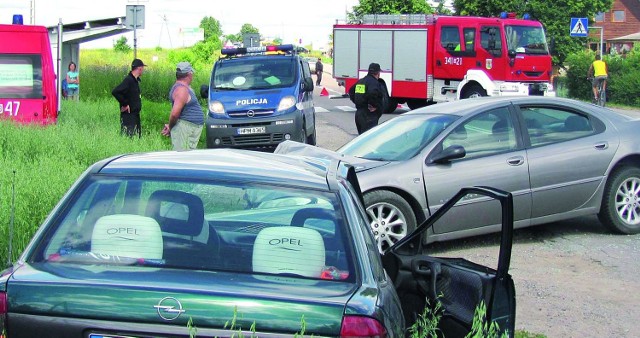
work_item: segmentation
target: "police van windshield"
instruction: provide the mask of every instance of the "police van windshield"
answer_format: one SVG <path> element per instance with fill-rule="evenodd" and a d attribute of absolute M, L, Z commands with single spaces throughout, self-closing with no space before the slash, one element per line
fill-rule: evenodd
<path fill-rule="evenodd" d="M 249 57 L 220 62 L 216 65 L 212 79 L 211 87 L 217 90 L 248 90 L 265 89 L 289 87 L 293 85 L 296 78 L 296 64 L 294 58 L 288 57 L 275 57 L 253 58 Z"/>
<path fill-rule="evenodd" d="M 28 55 L 24 54 L 17 54 L 9 55 L 5 54 L 0 56 L 0 98 L 38 98 L 42 99 L 42 74 L 41 59 L 39 54 Z"/>
<path fill-rule="evenodd" d="M 542 27 L 526 26 L 506 26 L 505 31 L 508 50 L 513 50 L 517 53 L 528 54 L 540 54 L 545 55 L 549 53 L 544 32 Z"/>

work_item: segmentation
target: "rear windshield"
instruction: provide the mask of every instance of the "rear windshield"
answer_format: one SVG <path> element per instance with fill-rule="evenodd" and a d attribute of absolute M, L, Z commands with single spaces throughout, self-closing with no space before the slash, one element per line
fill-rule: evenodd
<path fill-rule="evenodd" d="M 51 226 L 31 261 L 104 267 L 128 265 L 182 269 L 194 269 L 347 281 L 352 281 L 354 277 L 344 219 L 336 194 L 321 191 L 299 190 L 284 187 L 242 184 L 217 184 L 177 181 L 118 178 L 109 179 L 101 178 L 92 180 L 83 186 L 67 208 L 65 214 Z"/>
<path fill-rule="evenodd" d="M 41 56 L 38 54 L 13 54 L 9 55 L 3 54 L 0 57 L 0 98 L 42 98 L 42 75 Z"/>
<path fill-rule="evenodd" d="M 248 57 L 222 61 L 217 63 L 212 78 L 211 88 L 218 90 L 248 90 L 290 87 L 295 83 L 296 75 L 296 64 L 294 58 L 287 56 L 256 57 Z"/>

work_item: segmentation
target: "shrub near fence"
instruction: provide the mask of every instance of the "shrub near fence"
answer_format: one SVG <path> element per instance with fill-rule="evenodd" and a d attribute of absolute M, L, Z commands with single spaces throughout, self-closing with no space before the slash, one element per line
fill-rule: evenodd
<path fill-rule="evenodd" d="M 606 54 L 603 58 L 607 64 L 609 72 L 609 78 L 607 82 L 607 93 L 608 101 L 614 103 L 633 106 L 640 107 L 640 46 L 637 46 L 629 53 L 624 56 L 620 55 L 611 56 Z M 591 51 L 586 51 L 570 55 L 566 62 L 568 66 L 567 75 L 565 82 L 570 97 L 584 100 L 591 101 L 593 94 L 590 82 L 586 79 L 589 68 L 591 64 L 595 59 L 595 53 Z"/>

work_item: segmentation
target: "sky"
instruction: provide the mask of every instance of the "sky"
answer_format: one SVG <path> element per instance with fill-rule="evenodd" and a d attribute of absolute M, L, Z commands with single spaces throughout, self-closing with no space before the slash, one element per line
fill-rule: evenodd
<path fill-rule="evenodd" d="M 25 25 L 32 22 L 31 7 L 34 3 L 36 25 L 55 26 L 60 19 L 65 23 L 73 23 L 91 20 L 126 16 L 126 5 L 145 5 L 145 28 L 137 30 L 137 48 L 153 48 L 160 46 L 164 48 L 179 47 L 188 44 L 179 33 L 180 29 L 197 28 L 202 18 L 210 16 L 220 21 L 224 34 L 235 34 L 239 32 L 242 25 L 248 23 L 257 28 L 263 37 L 282 38 L 284 43 L 292 43 L 306 45 L 312 44 L 314 48 L 324 47 L 328 42 L 333 26 L 337 19 L 344 20 L 346 11 L 351 11 L 352 7 L 358 4 L 359 0 L 329 0 L 323 1 L 297 0 L 139 0 L 0 0 L 0 24 L 10 24 L 14 14 L 22 14 Z M 121 35 L 117 35 L 82 44 L 80 48 L 110 48 Z M 133 32 L 125 34 L 131 46 L 133 42 Z"/>

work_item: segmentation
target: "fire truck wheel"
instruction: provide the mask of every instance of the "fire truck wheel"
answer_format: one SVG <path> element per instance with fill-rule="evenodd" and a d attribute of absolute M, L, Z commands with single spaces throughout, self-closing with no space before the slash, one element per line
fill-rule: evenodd
<path fill-rule="evenodd" d="M 428 102 L 426 100 L 422 99 L 408 99 L 407 102 L 408 107 L 412 110 L 427 106 L 428 104 Z"/>
<path fill-rule="evenodd" d="M 486 96 L 488 96 L 486 92 L 481 86 L 477 85 L 469 85 L 463 92 L 462 98 L 464 99 Z"/>
<path fill-rule="evenodd" d="M 392 113 L 397 109 L 398 101 L 397 99 L 390 98 L 387 106 L 384 113 Z"/>

